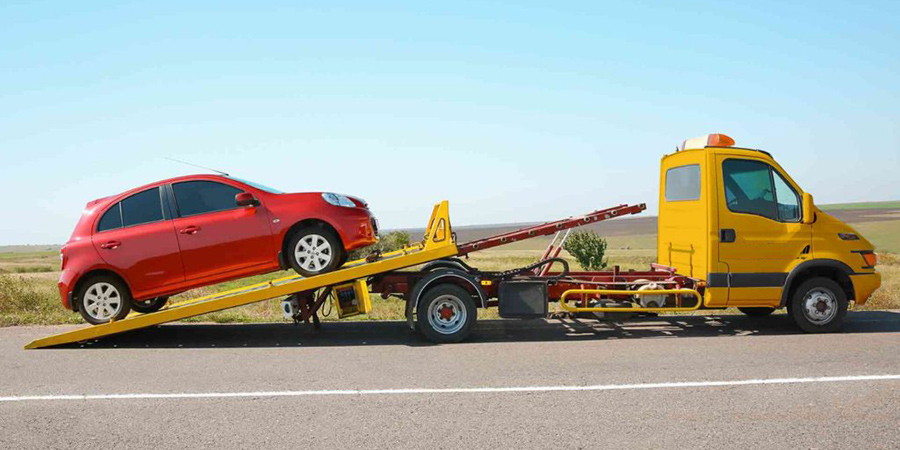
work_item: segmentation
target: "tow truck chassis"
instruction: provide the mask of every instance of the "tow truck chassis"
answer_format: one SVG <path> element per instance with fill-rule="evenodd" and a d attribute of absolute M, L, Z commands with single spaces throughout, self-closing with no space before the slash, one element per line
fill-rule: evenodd
<path fill-rule="evenodd" d="M 621 205 L 580 216 L 542 224 L 458 245 L 450 224 L 448 202 L 435 204 L 423 241 L 399 250 L 349 262 L 337 271 L 309 278 L 291 276 L 173 304 L 157 312 L 145 314 L 133 313 L 124 319 L 42 338 L 29 343 L 25 348 L 41 348 L 89 340 L 280 297 L 287 297 L 286 303 L 293 306 L 285 311 L 297 322 L 312 322 L 319 328 L 318 311 L 332 297 L 338 305 L 338 290 L 344 288 L 354 305 L 368 305 L 368 292 L 380 293 L 383 298 L 393 295 L 406 299 L 406 322 L 432 340 L 439 342 L 457 342 L 468 335 L 476 319 L 476 308 L 500 307 L 500 316 L 514 318 L 538 318 L 548 316 L 548 302 L 558 302 L 563 310 L 572 313 L 651 313 L 695 310 L 703 307 L 703 284 L 697 280 L 677 274 L 675 269 L 653 264 L 648 271 L 618 270 L 596 272 L 570 271 L 567 262 L 557 257 L 571 228 L 642 212 L 646 205 Z M 459 259 L 473 252 L 550 234 L 556 234 L 539 261 L 527 267 L 501 272 L 480 271 Z M 563 270 L 551 271 L 557 264 Z M 402 270 L 418 266 L 418 270 Z"/>

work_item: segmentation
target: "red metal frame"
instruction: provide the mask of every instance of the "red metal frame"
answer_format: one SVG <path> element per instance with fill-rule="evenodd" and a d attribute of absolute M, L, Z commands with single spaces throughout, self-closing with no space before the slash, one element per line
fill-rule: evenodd
<path fill-rule="evenodd" d="M 615 207 L 597 211 L 578 217 L 574 217 L 546 223 L 462 244 L 458 246 L 460 256 L 479 250 L 483 250 L 530 238 L 549 235 L 564 230 L 627 215 L 639 214 L 647 208 L 644 203 L 636 205 L 620 205 Z"/>
<path fill-rule="evenodd" d="M 649 271 L 621 270 L 617 265 L 611 271 L 593 271 L 569 272 L 565 278 L 557 279 L 561 272 L 550 272 L 550 263 L 512 278 L 542 279 L 553 280 L 548 285 L 548 297 L 550 301 L 557 301 L 565 291 L 572 289 L 613 289 L 626 290 L 644 282 L 652 282 L 667 288 L 681 288 L 700 289 L 704 288 L 698 280 L 678 274 L 674 268 L 652 263 Z M 460 256 L 476 251 L 496 247 L 521 240 L 557 233 L 543 254 L 541 260 L 558 256 L 562 247 L 562 241 L 557 243 L 558 233 L 576 227 L 626 215 L 638 214 L 646 209 L 645 203 L 637 205 L 621 205 L 580 216 L 542 224 L 458 245 Z M 418 281 L 427 276 L 429 272 L 415 271 L 398 271 L 379 275 L 373 278 L 371 288 L 372 292 L 380 293 L 383 298 L 393 295 L 408 296 Z M 489 299 L 488 306 L 495 306 L 500 282 L 511 277 L 500 272 L 479 272 L 472 273 L 477 278 L 485 295 Z M 587 305 L 588 300 L 597 296 L 581 296 L 583 306 Z"/>

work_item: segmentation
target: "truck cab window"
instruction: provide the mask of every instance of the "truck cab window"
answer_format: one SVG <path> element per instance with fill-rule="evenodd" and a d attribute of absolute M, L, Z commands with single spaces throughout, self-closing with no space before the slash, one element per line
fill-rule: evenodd
<path fill-rule="evenodd" d="M 733 212 L 759 215 L 774 220 L 778 220 L 775 202 L 775 196 L 773 183 L 769 165 L 758 161 L 735 159 L 729 159 L 723 162 L 723 181 L 725 186 L 727 207 Z"/>
<path fill-rule="evenodd" d="M 774 176 L 775 194 L 777 203 L 777 207 L 780 220 L 786 222 L 796 222 L 801 219 L 800 196 L 781 175 L 781 174 L 773 170 Z"/>
<path fill-rule="evenodd" d="M 666 172 L 665 189 L 665 197 L 666 201 L 683 201 L 698 200 L 700 197 L 701 182 L 700 177 L 700 166 L 696 164 L 671 168 Z"/>

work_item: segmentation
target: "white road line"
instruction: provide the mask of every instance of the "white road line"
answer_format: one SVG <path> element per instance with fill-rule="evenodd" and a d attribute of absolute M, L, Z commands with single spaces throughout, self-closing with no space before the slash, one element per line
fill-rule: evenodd
<path fill-rule="evenodd" d="M 492 387 L 456 388 L 365 389 L 339 390 L 271 391 L 245 392 L 170 393 L 97 394 L 75 395 L 50 395 L 10 396 L 0 397 L 0 402 L 51 401 L 64 400 L 120 400 L 143 399 L 194 399 L 217 398 L 252 398 L 275 397 L 372 395 L 460 394 L 536 392 L 581 391 L 600 391 L 656 389 L 691 388 L 815 383 L 900 380 L 900 375 L 853 375 L 846 376 L 758 379 L 714 381 L 670 382 L 659 383 L 552 386 Z"/>

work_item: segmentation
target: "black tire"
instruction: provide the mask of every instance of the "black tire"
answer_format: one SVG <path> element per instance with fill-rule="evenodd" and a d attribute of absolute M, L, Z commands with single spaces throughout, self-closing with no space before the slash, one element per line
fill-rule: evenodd
<path fill-rule="evenodd" d="M 78 309 L 83 318 L 89 323 L 96 325 L 107 323 L 111 320 L 120 320 L 125 318 L 131 310 L 132 304 L 132 297 L 126 284 L 116 277 L 107 275 L 98 275 L 85 280 L 81 285 L 77 293 Z"/>
<path fill-rule="evenodd" d="M 763 317 L 771 315 L 775 310 L 775 308 L 765 307 L 740 307 L 737 309 L 744 314 L 751 317 Z"/>
<path fill-rule="evenodd" d="M 164 306 L 165 306 L 168 300 L 168 297 L 157 297 L 141 301 L 132 301 L 132 310 L 141 313 L 151 313 L 155 312 L 159 310 Z"/>
<path fill-rule="evenodd" d="M 304 277 L 311 277 L 336 270 L 345 260 L 345 251 L 340 240 L 333 231 L 322 226 L 312 226 L 303 228 L 292 234 L 288 242 L 285 257 L 292 269 Z M 300 254 L 308 251 L 311 242 L 317 244 L 316 253 Z M 300 246 L 301 241 L 305 242 L 306 248 Z M 327 248 L 321 246 L 327 242 Z M 321 257 L 327 256 L 327 262 Z"/>
<path fill-rule="evenodd" d="M 841 286 L 832 279 L 821 277 L 816 277 L 803 282 L 795 291 L 791 299 L 790 315 L 801 330 L 808 333 L 820 333 L 835 332 L 839 330 L 846 315 L 849 304 L 846 294 Z"/>
<path fill-rule="evenodd" d="M 419 300 L 416 313 L 417 319 L 416 326 L 419 332 L 432 342 L 441 343 L 453 343 L 462 341 L 469 335 L 477 319 L 477 309 L 471 294 L 463 288 L 454 284 L 446 283 L 434 287 L 426 291 Z M 437 309 L 442 309 L 453 316 L 444 317 L 443 312 Z M 433 313 L 436 317 L 428 318 Z"/>

